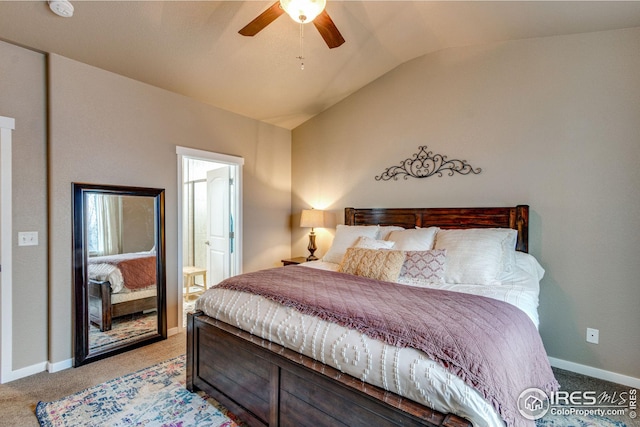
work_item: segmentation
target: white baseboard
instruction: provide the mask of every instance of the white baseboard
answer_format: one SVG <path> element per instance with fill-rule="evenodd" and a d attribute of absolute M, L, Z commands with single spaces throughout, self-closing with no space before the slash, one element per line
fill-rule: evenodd
<path fill-rule="evenodd" d="M 5 377 L 2 378 L 2 383 L 5 383 L 13 381 L 36 374 L 45 371 L 47 366 L 47 362 L 41 362 L 30 366 L 7 372 Z"/>
<path fill-rule="evenodd" d="M 636 378 L 584 365 L 560 359 L 549 357 L 550 365 L 554 367 L 600 379 L 635 388 L 640 389 L 640 378 Z"/>
<path fill-rule="evenodd" d="M 73 367 L 73 358 L 62 361 L 54 363 L 48 362 L 45 363 L 43 368 L 38 371 L 32 373 L 36 373 L 44 371 L 46 366 L 46 371 L 53 373 L 68 369 Z M 167 334 L 169 336 L 175 335 L 180 331 L 176 326 L 175 328 L 168 329 Z M 28 374 L 24 376 L 31 375 L 32 374 Z"/>
<path fill-rule="evenodd" d="M 47 370 L 49 373 L 53 373 L 68 369 L 72 367 L 73 367 L 73 359 L 68 359 L 63 361 L 54 363 L 48 362 L 47 363 Z"/>
<path fill-rule="evenodd" d="M 73 359 L 68 359 L 60 362 L 53 363 L 49 362 L 41 362 L 33 365 L 8 372 L 6 374 L 2 379 L 2 383 L 10 382 L 42 372 L 48 371 L 49 373 L 53 373 L 68 369 L 73 367 Z M 169 336 L 175 335 L 180 332 L 180 328 L 177 327 L 168 329 L 167 334 Z"/>

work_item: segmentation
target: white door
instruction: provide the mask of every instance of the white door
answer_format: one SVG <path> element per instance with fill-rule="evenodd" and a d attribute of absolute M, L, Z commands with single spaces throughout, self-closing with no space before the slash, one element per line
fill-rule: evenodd
<path fill-rule="evenodd" d="M 224 166 L 207 172 L 207 270 L 207 288 L 218 283 L 230 275 L 230 244 L 231 240 L 230 207 L 230 166 Z"/>

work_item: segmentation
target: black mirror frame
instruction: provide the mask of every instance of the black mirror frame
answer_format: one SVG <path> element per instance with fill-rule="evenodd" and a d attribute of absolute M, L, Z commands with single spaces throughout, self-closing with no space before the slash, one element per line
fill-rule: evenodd
<path fill-rule="evenodd" d="M 73 220 L 72 236 L 73 250 L 72 262 L 74 286 L 75 314 L 75 347 L 74 368 L 79 366 L 155 342 L 166 339 L 167 335 L 166 302 L 166 269 L 164 189 L 110 185 L 105 185 L 81 183 L 72 183 L 73 196 L 72 200 Z M 89 345 L 89 323 L 87 260 L 85 214 L 85 206 L 84 201 L 86 193 L 96 193 L 116 195 L 154 197 L 156 251 L 156 263 L 158 311 L 158 334 L 146 337 L 100 351 L 90 352 Z"/>

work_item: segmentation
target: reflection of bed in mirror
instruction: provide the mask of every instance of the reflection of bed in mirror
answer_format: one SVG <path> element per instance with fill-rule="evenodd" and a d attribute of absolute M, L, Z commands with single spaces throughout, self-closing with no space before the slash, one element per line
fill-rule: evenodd
<path fill-rule="evenodd" d="M 103 331 L 111 330 L 113 318 L 157 309 L 156 268 L 156 255 L 154 251 L 114 255 L 90 257 L 88 261 L 88 273 L 89 319 Z"/>

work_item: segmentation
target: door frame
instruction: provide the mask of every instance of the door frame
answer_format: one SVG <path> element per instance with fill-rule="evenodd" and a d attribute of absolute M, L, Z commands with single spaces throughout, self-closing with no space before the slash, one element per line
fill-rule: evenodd
<path fill-rule="evenodd" d="M 225 154 L 190 148 L 180 146 L 176 146 L 178 178 L 178 271 L 178 332 L 182 332 L 184 328 L 182 320 L 183 312 L 183 279 L 182 269 L 184 252 L 183 245 L 183 218 L 184 200 L 183 190 L 184 186 L 183 167 L 183 159 L 194 159 L 216 163 L 225 164 L 235 169 L 234 174 L 235 179 L 233 188 L 234 192 L 231 209 L 235 212 L 234 247 L 236 255 L 233 260 L 232 270 L 237 274 L 242 273 L 242 251 L 243 231 L 242 226 L 243 222 L 242 215 L 242 168 L 244 164 L 244 158 Z"/>
<path fill-rule="evenodd" d="M 13 348 L 12 307 L 12 255 L 13 241 L 12 218 L 12 133 L 15 128 L 15 119 L 7 117 L 0 116 L 0 204 L 2 208 L 0 212 L 0 263 L 1 268 L 0 289 L 0 384 L 8 382 L 31 374 L 31 372 L 13 371 L 13 357 L 12 352 Z"/>

